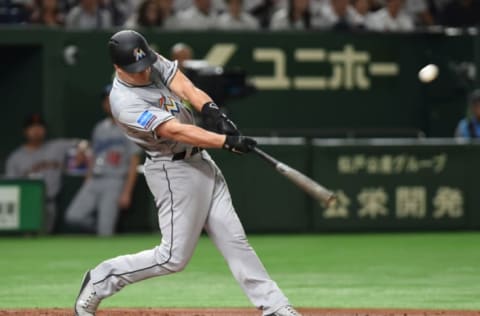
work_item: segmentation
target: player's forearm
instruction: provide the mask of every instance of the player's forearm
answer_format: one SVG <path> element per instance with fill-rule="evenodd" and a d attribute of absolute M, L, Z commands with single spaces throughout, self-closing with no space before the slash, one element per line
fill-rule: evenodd
<path fill-rule="evenodd" d="M 163 123 L 156 131 L 158 136 L 174 140 L 178 142 L 200 147 L 205 148 L 222 148 L 226 140 L 226 136 L 207 131 L 199 127 L 193 125 L 185 124 L 175 124 L 175 126 L 166 128 L 162 128 Z"/>
<path fill-rule="evenodd" d="M 212 98 L 205 93 L 205 92 L 198 88 L 194 86 L 189 90 L 186 98 L 198 112 L 201 112 L 202 108 L 206 103 L 211 102 L 212 102 Z"/>
<path fill-rule="evenodd" d="M 179 69 L 175 75 L 169 87 L 178 95 L 183 99 L 188 100 L 191 105 L 198 111 L 200 112 L 205 103 L 212 102 L 212 98 L 207 94 L 203 91 L 195 86 Z"/>

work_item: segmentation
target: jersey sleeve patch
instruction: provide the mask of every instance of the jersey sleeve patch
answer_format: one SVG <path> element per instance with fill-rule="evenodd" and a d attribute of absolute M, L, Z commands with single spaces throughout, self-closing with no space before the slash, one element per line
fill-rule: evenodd
<path fill-rule="evenodd" d="M 150 128 L 152 124 L 157 118 L 154 114 L 149 111 L 144 111 L 138 118 L 136 121 L 139 125 L 148 130 Z"/>

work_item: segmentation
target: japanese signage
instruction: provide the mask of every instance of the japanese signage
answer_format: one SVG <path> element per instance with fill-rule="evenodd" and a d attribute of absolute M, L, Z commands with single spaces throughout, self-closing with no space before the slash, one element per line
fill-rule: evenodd
<path fill-rule="evenodd" d="M 337 166 L 338 172 L 341 174 L 357 174 L 363 172 L 369 174 L 382 174 L 389 175 L 407 173 L 415 173 L 422 170 L 430 170 L 437 174 L 443 171 L 447 162 L 447 155 L 444 153 L 440 153 L 430 157 L 424 158 L 420 158 L 410 154 L 404 154 L 392 155 L 386 154 L 379 156 L 375 156 L 362 154 L 350 155 L 343 155 L 338 157 Z"/>
<path fill-rule="evenodd" d="M 289 67 L 294 67 L 304 63 L 321 65 L 326 64 L 330 69 L 324 74 L 320 73 L 310 76 L 301 75 L 290 77 L 287 73 L 287 65 L 288 55 L 282 47 L 274 48 L 254 48 L 252 52 L 253 61 L 257 63 L 272 63 L 272 74 L 267 76 L 254 76 L 250 79 L 258 89 L 272 90 L 281 89 L 312 90 L 367 90 L 371 88 L 371 77 L 393 77 L 399 74 L 399 65 L 393 61 L 374 61 L 371 55 L 368 51 L 356 49 L 353 44 L 347 44 L 340 50 L 330 50 L 323 48 L 296 48 L 293 52 L 293 64 Z M 211 64 L 219 66 L 225 66 L 239 49 L 239 44 L 231 43 L 220 43 L 213 46 L 204 57 Z"/>
<path fill-rule="evenodd" d="M 468 164 L 468 158 L 471 153 L 466 146 L 408 146 L 404 145 L 368 146 L 352 146 L 344 145 L 324 147 L 320 146 L 314 148 L 315 178 L 336 192 L 337 201 L 326 209 L 318 209 L 318 225 L 345 225 L 378 228 L 414 227 L 423 228 L 459 227 L 467 222 L 470 191 L 471 187 L 467 180 L 472 171 Z"/>
<path fill-rule="evenodd" d="M 262 135 L 270 135 L 272 130 L 288 130 L 300 128 L 314 132 L 318 128 L 335 138 L 360 133 L 366 137 L 382 134 L 411 136 L 423 132 L 428 135 L 443 136 L 451 135 L 458 120 L 464 113 L 465 96 L 458 92 L 458 80 L 450 68 L 449 61 L 470 62 L 474 60 L 474 36 L 442 36 L 436 34 L 428 37 L 416 33 L 393 36 L 386 34 L 364 34 L 329 32 L 206 32 L 159 32 L 146 30 L 145 35 L 161 54 L 169 59 L 171 47 L 178 43 L 179 38 L 193 48 L 194 60 L 206 60 L 210 64 L 224 67 L 228 78 L 224 82 L 228 91 L 223 91 L 217 101 L 228 108 L 235 121 L 242 122 L 242 129 L 261 130 Z M 47 67 L 48 77 L 55 78 L 63 74 L 68 80 L 68 85 L 58 91 L 63 92 L 59 97 L 55 85 L 48 85 L 46 106 L 62 109 L 62 100 L 69 100 L 70 105 L 62 120 L 53 120 L 56 133 L 72 136 L 89 133 L 87 126 L 93 123 L 97 110 L 84 108 L 84 103 L 96 102 L 96 90 L 110 79 L 112 73 L 111 64 L 107 54 L 99 54 L 111 34 L 102 32 L 78 34 L 32 31 L 30 35 L 32 43 L 37 43 L 39 37 L 48 49 L 73 41 L 75 45 L 82 48 L 82 54 L 75 67 L 65 67 L 60 61 L 57 68 Z M 428 63 L 434 63 L 444 70 L 440 79 L 427 86 L 417 79 L 418 71 Z M 240 96 L 253 90 L 238 89 L 237 85 L 243 78 L 243 72 L 249 82 L 256 87 L 257 92 L 242 98 L 220 99 L 231 93 Z M 213 81 L 203 77 L 205 86 L 213 85 Z M 98 76 L 91 77 L 90 69 L 97 69 Z M 36 104 L 32 95 L 28 100 L 27 104 Z M 439 52 L 427 56 L 420 52 Z M 82 90 L 74 88 L 82 85 Z"/>
<path fill-rule="evenodd" d="M 374 219 L 388 216 L 391 212 L 397 219 L 403 219 L 407 218 L 420 219 L 425 218 L 428 216 L 433 219 L 452 218 L 458 218 L 464 216 L 464 199 L 462 190 L 458 188 L 446 187 L 443 186 L 438 188 L 433 197 L 428 197 L 426 186 L 398 186 L 391 195 L 384 187 L 370 188 L 363 188 L 354 196 L 349 196 L 342 190 L 336 191 L 337 201 L 324 211 L 323 217 L 328 218 L 347 218 L 351 216 Z M 359 206 L 357 210 L 351 209 L 352 198 L 356 199 Z M 394 209 L 389 209 L 388 203 L 391 198 L 393 201 Z M 429 207 L 433 208 L 432 214 L 426 214 Z"/>

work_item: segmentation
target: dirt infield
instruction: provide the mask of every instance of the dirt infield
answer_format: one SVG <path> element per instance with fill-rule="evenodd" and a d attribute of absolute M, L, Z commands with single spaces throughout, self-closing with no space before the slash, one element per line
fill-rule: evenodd
<path fill-rule="evenodd" d="M 305 308 L 300 310 L 304 316 L 480 316 L 480 311 L 461 311 L 429 310 L 404 310 L 382 309 L 331 309 Z M 251 309 L 105 309 L 97 313 L 97 316 L 260 316 L 261 312 Z M 19 309 L 15 310 L 0 310 L 0 316 L 72 316 L 72 310 L 64 309 Z"/>

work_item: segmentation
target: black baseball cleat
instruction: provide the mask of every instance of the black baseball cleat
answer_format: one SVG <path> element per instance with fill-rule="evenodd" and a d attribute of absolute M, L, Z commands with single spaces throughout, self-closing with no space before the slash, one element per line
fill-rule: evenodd
<path fill-rule="evenodd" d="M 90 270 L 84 276 L 79 294 L 75 302 L 74 308 L 75 316 L 95 316 L 96 311 L 101 301 L 101 299 L 97 296 L 95 291 L 93 287 L 93 283 L 90 278 Z"/>
<path fill-rule="evenodd" d="M 271 314 L 267 315 L 268 316 L 302 316 L 300 313 L 295 310 L 292 306 L 288 305 L 286 305 L 275 312 Z"/>

